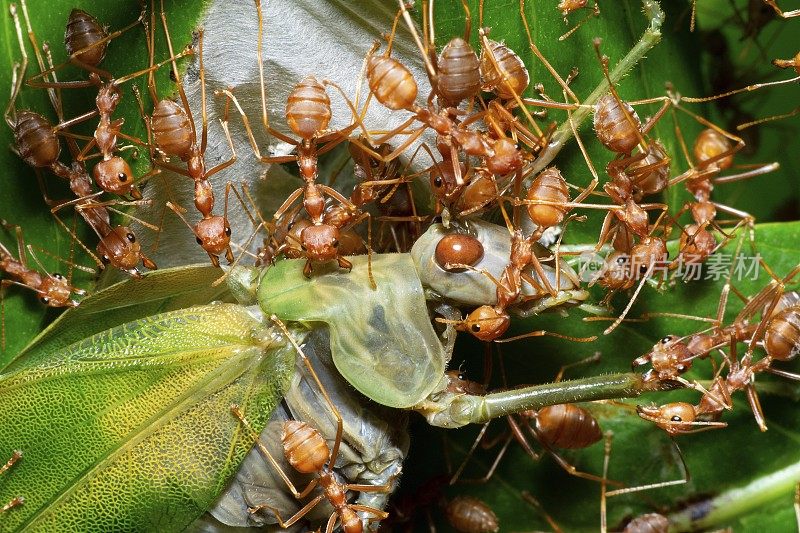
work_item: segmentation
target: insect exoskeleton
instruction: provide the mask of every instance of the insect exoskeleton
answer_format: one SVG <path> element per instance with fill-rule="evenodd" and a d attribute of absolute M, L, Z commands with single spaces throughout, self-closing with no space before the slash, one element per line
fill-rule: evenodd
<path fill-rule="evenodd" d="M 489 46 L 496 62 L 503 72 L 498 71 L 491 60 L 486 49 L 481 50 L 480 61 L 481 89 L 488 92 L 495 92 L 501 99 L 512 99 L 515 95 L 522 95 L 530 82 L 530 78 L 526 66 L 520 57 L 506 45 L 492 40 L 488 40 Z"/>
<path fill-rule="evenodd" d="M 293 467 L 302 473 L 311 473 L 321 471 L 330 458 L 330 451 L 327 444 L 318 430 L 301 421 L 292 420 L 284 422 L 281 437 L 286 458 Z"/>
<path fill-rule="evenodd" d="M 770 317 L 764 337 L 764 347 L 768 355 L 775 360 L 786 361 L 794 359 L 800 352 L 800 304 L 796 304 L 782 309 Z"/>
<path fill-rule="evenodd" d="M 136 269 L 137 263 L 141 260 L 146 268 L 152 269 L 156 268 L 155 264 L 141 253 L 141 246 L 132 230 L 125 226 L 118 226 L 102 237 L 97 247 L 97 250 L 101 257 L 103 263 L 110 264 L 122 270 L 127 271 L 133 275 L 138 275 Z"/>
<path fill-rule="evenodd" d="M 162 99 L 156 104 L 152 115 L 151 126 L 155 142 L 159 149 L 168 155 L 176 156 L 185 161 L 189 159 L 192 146 L 192 132 L 190 120 L 186 111 L 181 105 L 169 99 Z"/>
<path fill-rule="evenodd" d="M 468 234 L 453 233 L 443 236 L 436 246 L 434 254 L 435 259 L 438 265 L 442 268 L 449 271 L 463 271 L 462 267 L 447 267 L 451 264 L 462 264 L 472 266 L 476 265 L 483 256 L 484 252 L 483 246 L 477 238 Z"/>
<path fill-rule="evenodd" d="M 455 497 L 448 502 L 445 508 L 445 515 L 450 525 L 458 531 L 462 533 L 493 533 L 499 531 L 499 521 L 496 515 L 493 511 L 486 503 L 479 499 L 471 496 L 460 495 Z"/>
<path fill-rule="evenodd" d="M 559 205 L 532 203 L 538 201 L 546 201 L 554 203 L 566 203 L 570 201 L 568 185 L 558 169 L 554 167 L 549 167 L 536 176 L 529 188 L 527 194 L 527 199 L 530 203 L 527 208 L 528 213 L 532 221 L 540 227 L 547 228 L 560 224 L 569 208 Z"/>
<path fill-rule="evenodd" d="M 594 116 L 594 127 L 596 135 L 603 145 L 613 152 L 623 154 L 630 154 L 639 143 L 640 137 L 641 122 L 635 110 L 627 103 L 620 103 L 613 94 L 609 94 L 599 99 L 595 105 Z"/>
<path fill-rule="evenodd" d="M 486 271 L 498 279 L 508 264 L 511 251 L 511 238 L 507 228 L 479 219 L 470 219 L 461 230 L 449 230 L 440 224 L 434 224 L 418 239 L 410 251 L 423 286 L 448 300 L 462 305 L 479 307 L 496 301 L 497 284 L 480 271 Z M 513 306 L 512 311 L 521 316 L 526 316 L 559 306 L 579 304 L 589 295 L 576 284 L 577 274 L 565 261 L 559 261 L 559 277 L 558 296 L 550 299 L 548 293 L 527 283 L 523 283 L 520 297 L 526 302 Z M 438 260 L 436 250 L 442 240 L 449 235 L 459 235 L 448 239 L 478 240 L 483 248 L 483 256 L 473 264 L 467 262 L 473 269 L 445 270 Z M 541 266 L 551 286 L 556 287 L 556 273 L 553 263 L 543 262 Z M 553 254 L 543 246 L 535 245 L 534 249 L 538 257 L 548 257 Z M 540 279 L 537 273 L 528 267 L 524 272 L 535 280 Z M 476 252 L 477 247 L 469 247 Z"/>
<path fill-rule="evenodd" d="M 730 154 L 712 163 L 717 170 L 724 170 L 730 168 L 733 163 L 733 153 L 731 153 L 733 146 L 730 140 L 719 132 L 711 128 L 705 128 L 696 138 L 693 149 L 696 160 L 702 165 L 705 161 L 725 153 Z"/>
<path fill-rule="evenodd" d="M 714 252 L 717 246 L 717 241 L 713 234 L 704 227 L 696 224 L 692 224 L 685 227 L 680 236 L 680 250 L 684 263 L 701 263 Z"/>
<path fill-rule="evenodd" d="M 602 439 L 602 431 L 595 418 L 584 408 L 571 404 L 558 404 L 540 409 L 533 414 L 535 420 L 537 436 L 547 444 L 558 448 L 571 449 L 586 448 Z"/>
<path fill-rule="evenodd" d="M 645 419 L 653 422 L 659 427 L 671 435 L 676 435 L 690 431 L 696 428 L 693 424 L 697 417 L 697 411 L 694 405 L 685 402 L 675 402 L 659 406 L 637 406 L 637 411 L 640 416 Z"/>
<path fill-rule="evenodd" d="M 313 76 L 305 76 L 293 89 L 287 98 L 285 114 L 287 124 L 294 133 L 304 139 L 309 139 L 326 130 L 332 116 L 330 100 L 323 84 Z"/>
<path fill-rule="evenodd" d="M 670 525 L 669 520 L 663 515 L 656 513 L 650 513 L 641 515 L 628 522 L 623 531 L 623 533 L 667 533 Z"/>
<path fill-rule="evenodd" d="M 659 193 L 665 189 L 669 182 L 670 167 L 669 162 L 670 159 L 663 146 L 659 141 L 655 140 L 648 143 L 648 152 L 641 160 L 637 161 L 630 165 L 628 171 L 633 178 L 633 193 L 637 196 L 645 196 Z"/>
<path fill-rule="evenodd" d="M 367 64 L 367 78 L 370 89 L 380 103 L 391 110 L 410 109 L 415 103 L 418 91 L 417 84 L 409 70 L 397 60 L 391 57 L 371 55 Z"/>
<path fill-rule="evenodd" d="M 103 40 L 108 38 L 108 33 L 95 17 L 80 9 L 73 9 L 70 13 L 65 33 L 64 42 L 67 52 L 71 56 L 75 53 L 87 49 L 76 55 L 75 59 L 84 64 L 91 66 L 98 66 L 104 58 L 107 50 L 108 42 Z"/>
<path fill-rule="evenodd" d="M 481 84 L 479 68 L 479 59 L 469 43 L 457 36 L 451 40 L 442 50 L 438 60 L 437 71 L 437 93 L 450 105 L 456 105 L 460 102 L 477 94 Z"/>
<path fill-rule="evenodd" d="M 58 160 L 61 148 L 60 143 L 51 123 L 43 116 L 32 111 L 23 110 L 16 113 L 16 121 L 13 127 L 16 146 L 20 156 L 28 165 L 37 168 L 48 168 L 55 164 Z"/>

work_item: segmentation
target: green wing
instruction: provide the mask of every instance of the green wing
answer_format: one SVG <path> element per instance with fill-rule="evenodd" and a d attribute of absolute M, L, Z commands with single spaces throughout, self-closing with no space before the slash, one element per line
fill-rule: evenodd
<path fill-rule="evenodd" d="M 353 264 L 352 271 L 316 269 L 310 280 L 303 276 L 303 260 L 285 260 L 268 269 L 264 274 L 259 287 L 258 300 L 266 315 L 273 314 L 284 320 L 306 322 L 324 322 L 331 328 L 331 346 L 334 362 L 340 373 L 358 390 L 370 399 L 390 407 L 408 408 L 425 399 L 436 387 L 443 376 L 446 357 L 429 318 L 421 284 L 409 254 L 374 254 L 372 258 L 372 268 L 378 288 L 372 290 L 367 277 L 367 258 L 363 256 L 348 258 Z"/>
<path fill-rule="evenodd" d="M 203 513 L 212 503 L 253 443 L 229 409 L 232 403 L 239 403 L 257 430 L 262 427 L 289 384 L 294 362 L 294 352 L 239 305 L 216 303 L 147 317 L 106 330 L 57 350 L 27 351 L 0 380 L 0 455 L 4 458 L 19 448 L 24 458 L 0 478 L 0 501 L 23 495 L 25 504 L 0 516 L 0 530 L 28 529 L 41 531 L 180 530 Z"/>

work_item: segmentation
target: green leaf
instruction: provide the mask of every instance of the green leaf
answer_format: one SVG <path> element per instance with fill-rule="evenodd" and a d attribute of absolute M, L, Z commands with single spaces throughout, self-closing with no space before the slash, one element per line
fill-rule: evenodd
<path fill-rule="evenodd" d="M 239 404 L 257 430 L 261 430 L 289 384 L 294 366 L 294 350 L 284 342 L 275 343 L 271 334 L 241 306 L 218 303 L 154 315 L 98 333 L 60 349 L 33 352 L 20 359 L 13 369 L 0 376 L 0 450 L 22 450 L 23 458 L 6 477 L 0 491 L 2 501 L 23 495 L 26 503 L 3 517 L 3 527 L 12 530 L 178 530 L 200 516 L 213 502 L 252 445 L 252 438 L 230 411 L 230 404 Z"/>

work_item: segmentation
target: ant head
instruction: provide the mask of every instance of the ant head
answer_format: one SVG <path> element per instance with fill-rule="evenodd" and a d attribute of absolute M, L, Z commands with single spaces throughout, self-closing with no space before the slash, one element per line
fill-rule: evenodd
<path fill-rule="evenodd" d="M 456 181 L 451 162 L 449 160 L 436 163 L 430 168 L 429 177 L 432 191 L 439 201 L 444 202 L 448 202 L 461 188 Z M 466 172 L 466 167 L 462 165 L 461 172 L 462 177 Z"/>
<path fill-rule="evenodd" d="M 101 86 L 101 87 L 96 98 L 96 104 L 98 109 L 106 112 L 112 112 L 116 108 L 120 101 L 122 96 L 119 88 L 115 83 L 110 83 Z"/>
<path fill-rule="evenodd" d="M 659 427 L 670 434 L 677 434 L 691 430 L 696 417 L 696 410 L 694 406 L 685 402 L 675 402 L 659 406 L 637 406 L 637 412 L 640 417 L 653 422 Z"/>
<path fill-rule="evenodd" d="M 434 256 L 436 262 L 442 269 L 454 272 L 464 271 L 462 267 L 451 268 L 449 270 L 445 265 L 452 264 L 457 264 L 473 266 L 477 264 L 482 258 L 484 254 L 484 248 L 479 239 L 467 234 L 452 233 L 442 237 L 436 246 Z"/>
<path fill-rule="evenodd" d="M 43 278 L 42 283 L 39 289 L 41 302 L 46 305 L 52 307 L 64 307 L 70 305 L 70 297 L 72 288 L 65 277 L 57 272 Z"/>
<path fill-rule="evenodd" d="M 659 263 L 666 261 L 668 254 L 666 247 L 665 241 L 659 238 L 647 238 L 633 247 L 630 254 L 632 266 L 641 274 L 645 273 L 649 270 L 659 265 Z"/>
<path fill-rule="evenodd" d="M 123 226 L 117 226 L 100 240 L 97 249 L 103 263 L 108 264 L 131 273 L 136 272 L 136 266 L 141 258 L 141 247 L 135 235 L 130 228 Z"/>
<path fill-rule="evenodd" d="M 684 262 L 689 263 L 703 260 L 713 253 L 716 248 L 717 244 L 716 240 L 713 234 L 704 228 L 695 224 L 686 227 L 684 232 L 681 233 L 680 240 L 680 251 L 684 258 Z M 709 204 L 713 210 L 713 204 Z"/>
<path fill-rule="evenodd" d="M 607 256 L 601 274 L 599 281 L 600 285 L 609 289 L 619 290 L 631 287 L 634 283 L 634 278 L 631 274 L 630 268 L 631 266 L 631 257 L 625 252 L 615 251 Z"/>
<path fill-rule="evenodd" d="M 716 216 L 716 207 L 712 202 L 706 201 L 700 201 L 696 202 L 693 202 L 691 208 L 691 213 L 694 220 L 700 224 L 704 224 L 714 220 Z"/>
<path fill-rule="evenodd" d="M 230 250 L 230 243 L 231 229 L 228 220 L 222 216 L 210 216 L 212 217 L 202 219 L 195 224 L 194 231 L 197 242 L 203 249 L 211 255 L 217 256 Z"/>
<path fill-rule="evenodd" d="M 494 152 L 493 156 L 486 159 L 486 165 L 488 170 L 493 174 L 501 176 L 511 173 L 521 168 L 524 162 L 523 153 L 511 139 L 505 138 L 501 138 L 494 142 L 492 148 Z"/>
<path fill-rule="evenodd" d="M 319 225 L 311 225 L 303 229 L 301 235 L 301 246 L 310 260 L 322 262 L 336 259 L 339 254 L 339 243 L 340 233 L 337 227 L 327 224 L 321 224 Z"/>
<path fill-rule="evenodd" d="M 510 325 L 510 317 L 505 313 L 487 305 L 484 305 L 472 311 L 457 329 L 467 331 L 480 340 L 488 342 L 496 339 L 503 335 Z"/>
<path fill-rule="evenodd" d="M 136 198 L 141 198 L 141 194 L 134 185 L 133 174 L 131 169 L 127 162 L 122 158 L 118 156 L 114 156 L 107 160 L 102 161 L 96 164 L 93 170 L 94 179 L 98 186 L 105 191 L 122 196 L 130 194 Z"/>

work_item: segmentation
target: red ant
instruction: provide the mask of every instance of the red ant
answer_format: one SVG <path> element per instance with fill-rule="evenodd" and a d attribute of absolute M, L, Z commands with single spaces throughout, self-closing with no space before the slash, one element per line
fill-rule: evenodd
<path fill-rule="evenodd" d="M 159 100 L 156 93 L 154 79 L 151 75 L 148 81 L 151 98 L 156 103 L 149 126 L 158 149 L 169 156 L 176 156 L 187 163 L 186 169 L 157 159 L 155 165 L 194 180 L 194 203 L 203 218 L 192 227 L 183 216 L 180 209 L 170 202 L 166 203 L 192 230 L 200 246 L 205 250 L 214 266 L 219 266 L 219 256 L 224 254 L 228 262 L 233 262 L 233 254 L 230 247 L 231 228 L 227 218 L 227 190 L 223 216 L 213 214 L 214 194 L 209 178 L 236 162 L 236 155 L 226 121 L 220 121 L 232 153 L 231 158 L 207 170 L 204 159 L 208 137 L 208 125 L 205 92 L 205 70 L 203 64 L 203 31 L 198 32 L 199 75 L 201 84 L 202 116 L 202 129 L 199 143 L 191 109 L 178 72 L 162 0 L 161 5 L 161 19 L 168 46 L 172 68 L 182 105 L 168 99 Z M 151 74 L 153 69 L 154 35 L 152 31 L 149 44 Z"/>
<path fill-rule="evenodd" d="M 267 509 L 274 513 L 281 528 L 288 528 L 306 515 L 324 499 L 328 500 L 335 509 L 328 521 L 326 531 L 332 532 L 337 522 L 341 522 L 342 528 L 346 533 L 362 533 L 364 525 L 357 511 L 368 513 L 375 517 L 368 522 L 386 518 L 389 513 L 364 505 L 349 503 L 345 494 L 351 490 L 366 492 L 390 492 L 391 485 L 370 485 L 343 483 L 338 481 L 333 470 L 337 460 L 343 432 L 343 420 L 338 410 L 331 400 L 325 388 L 320 381 L 311 363 L 282 322 L 273 316 L 272 319 L 289 341 L 305 364 L 337 421 L 337 432 L 332 451 L 318 430 L 305 422 L 292 420 L 284 422 L 281 438 L 286 459 L 299 472 L 316 475 L 302 491 L 298 490 L 269 451 L 259 439 L 259 434 L 250 425 L 237 405 L 231 407 L 232 412 L 251 433 L 256 440 L 256 444 L 280 476 L 297 499 L 303 499 L 319 486 L 323 492 L 315 497 L 289 519 L 283 520 L 276 509 L 265 503 L 251 509 L 250 513 L 256 513 L 263 509 Z"/>
<path fill-rule="evenodd" d="M 135 277 L 142 276 L 135 267 L 141 259 L 146 268 L 155 269 L 156 265 L 143 254 L 133 232 L 125 226 L 111 227 L 107 204 L 94 203 L 92 199 L 96 196 L 91 187 L 91 181 L 83 163 L 77 160 L 78 149 L 73 138 L 67 137 L 67 143 L 74 159 L 70 168 L 58 160 L 61 149 L 60 142 L 50 122 L 40 114 L 30 111 L 16 112 L 14 105 L 20 91 L 28 60 L 22 36 L 21 24 L 15 6 L 11 4 L 10 9 L 15 25 L 23 62 L 15 68 L 12 95 L 5 112 L 6 122 L 13 128 L 18 152 L 25 162 L 36 169 L 47 168 L 58 176 L 68 180 L 71 190 L 79 197 L 75 200 L 58 204 L 47 197 L 44 185 L 40 177 L 40 184 L 47 204 L 56 206 L 50 211 L 54 213 L 66 205 L 74 204 L 78 212 L 101 239 L 97 249 L 102 259 L 97 259 L 64 224 L 56 215 L 56 219 L 102 269 L 103 264 L 111 264 Z M 44 73 L 44 62 L 40 54 L 33 31 L 29 30 L 29 36 L 40 68 Z M 50 97 L 59 119 L 63 121 L 60 102 L 52 91 Z M 23 14 L 30 30 L 30 24 L 24 3 Z"/>

